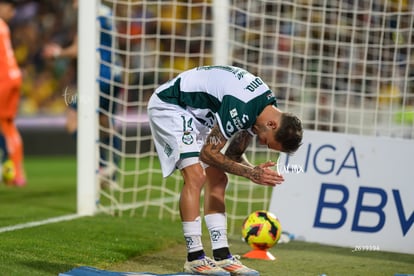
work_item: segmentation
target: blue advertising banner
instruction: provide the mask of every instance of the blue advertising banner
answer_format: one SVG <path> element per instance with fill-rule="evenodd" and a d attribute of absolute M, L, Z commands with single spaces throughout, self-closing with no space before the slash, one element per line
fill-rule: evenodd
<path fill-rule="evenodd" d="M 349 247 L 356 251 L 369 251 L 378 250 L 414 254 L 414 141 L 381 137 L 368 137 L 353 135 L 311 131 L 305 131 L 302 147 L 292 156 L 282 154 L 279 160 L 277 169 L 285 178 L 285 182 L 274 189 L 269 210 L 279 217 L 283 229 L 306 241 Z"/>

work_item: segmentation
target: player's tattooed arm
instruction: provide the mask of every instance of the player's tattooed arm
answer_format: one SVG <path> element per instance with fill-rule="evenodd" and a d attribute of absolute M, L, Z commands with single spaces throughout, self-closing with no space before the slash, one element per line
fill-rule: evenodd
<path fill-rule="evenodd" d="M 204 145 L 200 153 L 200 159 L 204 162 L 212 166 L 223 169 L 224 171 L 249 178 L 252 170 L 250 167 L 235 161 L 221 152 L 225 145 L 227 140 L 221 132 L 217 125 L 212 128 L 212 129 L 209 135 L 206 140 Z"/>
<path fill-rule="evenodd" d="M 252 139 L 252 135 L 247 131 L 246 130 L 242 130 L 235 134 L 234 138 L 231 140 L 229 145 L 225 152 L 225 155 L 237 162 L 245 165 L 251 167 L 255 167 L 248 160 L 245 154 L 245 151 L 249 145 Z"/>
<path fill-rule="evenodd" d="M 274 171 L 267 169 L 267 167 L 271 165 L 265 163 L 255 167 L 240 163 L 235 161 L 221 152 L 225 145 L 227 140 L 221 132 L 217 124 L 211 131 L 200 153 L 200 159 L 207 164 L 224 170 L 229 173 L 245 177 L 258 184 L 274 186 L 278 182 Z M 233 154 L 235 154 L 243 148 L 247 146 L 243 145 L 237 150 L 233 147 Z M 247 138 L 243 138 L 242 142 L 249 142 L 243 140 Z"/>

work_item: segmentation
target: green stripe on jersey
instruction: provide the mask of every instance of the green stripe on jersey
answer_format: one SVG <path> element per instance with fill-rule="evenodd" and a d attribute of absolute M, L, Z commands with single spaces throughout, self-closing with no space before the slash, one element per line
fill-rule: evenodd
<path fill-rule="evenodd" d="M 189 152 L 187 153 L 181 153 L 180 155 L 180 159 L 188 158 L 193 157 L 199 157 L 200 153 L 198 152 Z"/>

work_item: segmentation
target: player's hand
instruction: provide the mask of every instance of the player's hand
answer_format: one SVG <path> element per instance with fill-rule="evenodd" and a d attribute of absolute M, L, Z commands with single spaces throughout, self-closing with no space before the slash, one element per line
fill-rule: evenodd
<path fill-rule="evenodd" d="M 46 45 L 45 46 L 42 53 L 45 58 L 54 58 L 59 56 L 62 50 L 61 46 L 55 43 L 51 43 Z"/>
<path fill-rule="evenodd" d="M 284 181 L 284 177 L 280 174 L 274 170 L 270 168 L 276 165 L 276 163 L 272 161 L 267 161 L 267 162 L 259 165 L 253 168 L 253 171 L 250 178 L 252 181 L 258 184 L 271 186 L 275 186 L 282 183 Z"/>

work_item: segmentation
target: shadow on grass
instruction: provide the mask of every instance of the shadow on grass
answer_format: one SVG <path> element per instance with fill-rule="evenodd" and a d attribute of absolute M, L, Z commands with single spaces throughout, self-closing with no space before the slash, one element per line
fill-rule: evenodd
<path fill-rule="evenodd" d="M 64 272 L 68 271 L 74 268 L 73 264 L 60 263 L 44 261 L 34 260 L 32 261 L 22 261 L 21 264 L 24 267 L 31 273 L 27 275 L 57 275 Z"/>

